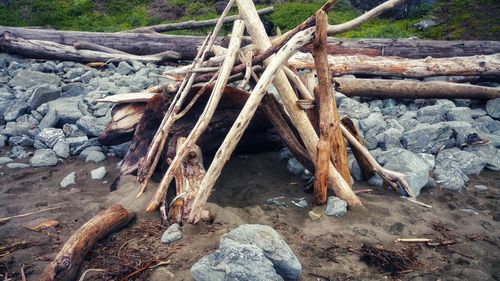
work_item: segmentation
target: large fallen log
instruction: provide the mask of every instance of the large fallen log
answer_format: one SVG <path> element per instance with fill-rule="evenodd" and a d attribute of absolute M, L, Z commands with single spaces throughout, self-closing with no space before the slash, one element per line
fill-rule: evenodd
<path fill-rule="evenodd" d="M 128 32 L 138 32 L 142 33 L 161 32 L 165 32 L 177 30 L 192 29 L 202 28 L 204 27 L 215 26 L 220 18 L 214 19 L 197 21 L 193 20 L 184 22 L 173 23 L 161 24 L 157 25 L 138 28 L 127 31 Z M 257 11 L 260 16 L 263 16 L 274 12 L 274 7 L 271 6 Z M 223 18 L 223 24 L 231 23 L 238 19 L 239 19 L 239 15 L 235 15 L 231 16 L 227 16 Z"/>
<path fill-rule="evenodd" d="M 159 64 L 168 60 L 179 60 L 181 55 L 172 51 L 166 51 L 158 55 L 146 55 L 142 56 L 127 54 L 109 53 L 91 50 L 79 50 L 72 46 L 65 45 L 49 41 L 35 40 L 27 40 L 15 36 L 5 31 L 0 37 L 0 50 L 7 53 L 25 56 L 31 58 L 39 59 L 64 60 L 86 62 L 94 62 L 123 61 L 130 61 L 134 60 L 144 63 L 154 63 Z"/>
<path fill-rule="evenodd" d="M 197 48 L 203 41 L 205 37 L 197 36 L 171 35 L 127 32 L 111 33 L 48 30 L 0 26 L 0 33 L 9 32 L 15 36 L 28 40 L 37 40 L 48 41 L 68 45 L 72 45 L 79 41 L 84 41 L 107 47 L 127 53 L 138 55 L 148 55 L 160 53 L 168 50 L 180 53 L 183 59 L 193 59 L 197 53 Z M 368 56 L 395 56 L 411 58 L 440 57 L 469 56 L 483 54 L 489 54 L 500 53 L 500 41 L 446 41 L 411 39 L 345 39 L 329 38 L 327 46 L 328 53 L 334 55 L 349 55 L 362 54 Z M 305 52 L 312 52 L 312 46 L 310 44 L 300 49 Z"/>
<path fill-rule="evenodd" d="M 372 79 L 344 78 L 339 77 L 333 79 L 337 84 L 338 91 L 348 96 L 356 96 L 373 97 L 387 99 L 387 98 L 402 99 L 428 99 L 433 98 L 456 99 L 480 99 L 484 100 L 500 98 L 500 88 L 489 87 L 465 84 L 435 81 L 425 82 L 406 80 Z"/>
<path fill-rule="evenodd" d="M 362 55 L 352 56 L 329 56 L 328 59 L 331 70 L 334 76 L 349 74 L 372 76 L 398 76 L 416 78 L 421 78 L 435 76 L 500 76 L 500 54 L 494 54 L 490 55 L 482 55 L 466 57 L 440 58 L 410 59 L 392 57 L 370 57 Z M 289 60 L 289 64 L 299 69 L 312 69 L 315 67 L 312 55 L 307 53 L 298 53 Z"/>
<path fill-rule="evenodd" d="M 92 248 L 94 244 L 107 235 L 127 225 L 135 215 L 130 213 L 124 208 L 118 204 L 100 213 L 79 228 L 68 240 L 52 262 L 46 268 L 38 280 L 41 281 L 70 281 L 74 279 L 84 257 Z"/>

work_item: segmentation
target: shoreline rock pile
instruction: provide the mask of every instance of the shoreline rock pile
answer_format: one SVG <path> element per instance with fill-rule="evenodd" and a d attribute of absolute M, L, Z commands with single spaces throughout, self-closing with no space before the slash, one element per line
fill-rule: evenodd
<path fill-rule="evenodd" d="M 160 78 L 152 74 L 161 74 L 166 67 L 136 62 L 121 62 L 115 66 L 112 62 L 101 69 L 92 68 L 78 63 L 28 60 L 0 53 L 0 147 L 10 145 L 9 159 L 29 158 L 32 167 L 52 166 L 70 156 L 77 156 L 89 162 L 97 163 L 109 156 L 123 157 L 128 149 L 128 143 L 110 147 L 101 145 L 97 138 L 110 119 L 112 104 L 96 103 L 95 99 L 115 94 L 141 91 L 152 85 L 161 84 Z M 486 103 L 472 100 L 409 100 L 350 98 L 335 92 L 339 113 L 352 119 L 365 139 L 365 145 L 380 164 L 389 169 L 405 173 L 415 194 L 419 195 L 421 188 L 438 186 L 458 192 L 464 188 L 470 176 L 479 174 L 483 169 L 500 170 L 500 99 L 491 100 Z M 366 180 L 372 185 L 381 186 L 383 181 L 377 176 L 363 180 L 361 171 L 353 155 L 349 152 L 349 163 L 353 179 L 357 181 Z M 306 179 L 312 176 L 288 153 L 282 153 L 282 159 L 288 160 L 288 168 L 293 174 L 303 175 Z M 12 168 L 21 168 L 29 165 L 12 162 L 5 164 Z M 22 146 L 31 146 L 36 149 L 35 153 L 27 152 Z M 500 87 L 498 83 L 484 82 L 486 86 Z M 438 76 L 431 80 L 440 80 Z"/>

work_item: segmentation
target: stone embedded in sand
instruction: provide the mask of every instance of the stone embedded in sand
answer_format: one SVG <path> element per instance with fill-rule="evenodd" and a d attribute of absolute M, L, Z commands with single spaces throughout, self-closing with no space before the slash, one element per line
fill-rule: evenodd
<path fill-rule="evenodd" d="M 199 281 L 232 280 L 282 281 L 283 279 L 276 271 L 271 261 L 267 259 L 263 250 L 255 246 L 247 244 L 242 244 L 232 241 L 227 241 L 226 246 L 209 255 L 204 257 L 194 264 L 190 271 L 194 280 Z"/>
<path fill-rule="evenodd" d="M 97 163 L 102 161 L 106 159 L 106 158 L 105 154 L 101 152 L 96 150 L 93 150 L 89 152 L 86 157 L 86 163 L 91 162 Z"/>
<path fill-rule="evenodd" d="M 5 164 L 13 161 L 11 158 L 7 157 L 0 157 L 0 165 L 3 164 Z"/>
<path fill-rule="evenodd" d="M 76 176 L 76 172 L 71 172 L 73 173 L 68 174 L 60 183 L 61 188 L 66 188 L 68 186 L 77 183 L 75 182 Z"/>
<path fill-rule="evenodd" d="M 26 168 L 30 167 L 30 165 L 23 163 L 8 163 L 6 166 L 11 169 L 15 169 Z"/>
<path fill-rule="evenodd" d="M 483 191 L 488 189 L 488 187 L 484 185 L 475 185 L 474 187 L 478 190 Z"/>
<path fill-rule="evenodd" d="M 302 266 L 290 248 L 281 236 L 272 228 L 266 225 L 250 224 L 244 224 L 226 234 L 221 238 L 220 245 L 221 251 L 226 251 L 232 247 L 234 247 L 235 242 L 241 244 L 248 245 L 252 245 L 262 249 L 266 258 L 272 262 L 278 274 L 285 279 L 295 280 L 299 278 L 302 271 Z"/>
<path fill-rule="evenodd" d="M 55 152 L 49 149 L 40 149 L 36 151 L 34 155 L 30 160 L 31 165 L 34 167 L 52 166 L 56 165 L 58 161 Z"/>
<path fill-rule="evenodd" d="M 106 168 L 103 166 L 104 167 L 100 167 L 91 171 L 91 178 L 96 180 L 100 180 L 104 178 L 107 173 Z"/>
<path fill-rule="evenodd" d="M 182 232 L 180 227 L 179 224 L 175 223 L 174 223 L 162 234 L 161 241 L 162 243 L 169 244 L 174 242 L 182 238 Z"/>
<path fill-rule="evenodd" d="M 327 202 L 326 208 L 325 210 L 325 214 L 329 216 L 340 217 L 346 214 L 347 212 L 347 203 L 341 199 L 337 197 L 333 196 L 329 196 Z"/>

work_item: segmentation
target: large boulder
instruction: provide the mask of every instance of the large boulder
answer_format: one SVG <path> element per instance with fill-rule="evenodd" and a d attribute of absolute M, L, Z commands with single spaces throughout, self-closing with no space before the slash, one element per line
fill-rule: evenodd
<path fill-rule="evenodd" d="M 454 142 L 452 135 L 453 135 L 453 131 L 447 123 L 442 122 L 437 124 L 430 124 L 424 123 L 417 125 L 414 129 L 404 132 L 403 136 L 401 141 L 404 147 L 412 152 L 417 153 L 430 153 L 435 154 L 452 141 Z"/>
<path fill-rule="evenodd" d="M 439 153 L 436 158 L 435 163 L 435 167 L 433 173 L 435 181 L 439 187 L 450 190 L 455 191 L 461 191 L 469 180 L 468 176 L 462 171 L 460 164 L 447 153 Z"/>
<path fill-rule="evenodd" d="M 221 238 L 220 245 L 220 249 L 231 248 L 236 243 L 255 246 L 262 250 L 266 258 L 270 260 L 279 275 L 286 279 L 297 280 L 302 272 L 302 266 L 282 237 L 272 228 L 266 225 L 250 224 L 242 225 L 226 234 Z"/>
<path fill-rule="evenodd" d="M 486 164 L 485 168 L 487 168 L 494 171 L 499 171 L 500 169 L 500 150 L 491 144 L 486 145 L 470 146 L 464 148 L 463 150 L 471 153 L 474 154 L 483 160 Z"/>
<path fill-rule="evenodd" d="M 55 110 L 59 119 L 59 123 L 65 123 L 74 124 L 78 120 L 84 116 L 84 112 L 82 112 L 82 109 L 86 110 L 81 97 L 68 97 L 64 98 L 61 98 L 48 102 L 48 110 Z"/>
<path fill-rule="evenodd" d="M 267 259 L 262 249 L 252 245 L 228 241 L 224 247 L 209 255 L 204 257 L 194 264 L 190 271 L 194 280 L 199 281 L 247 280 L 264 281 L 282 281 L 283 279 L 276 271 L 271 261 Z"/>
<path fill-rule="evenodd" d="M 447 149 L 442 151 L 437 155 L 440 157 L 445 157 L 450 158 L 457 162 L 462 172 L 468 176 L 473 175 L 478 175 L 482 171 L 486 164 L 484 160 L 472 153 L 467 151 L 463 151 L 457 148 L 453 148 L 451 149 Z"/>
<path fill-rule="evenodd" d="M 29 88 L 36 85 L 44 84 L 59 85 L 61 81 L 60 77 L 54 74 L 42 73 L 42 72 L 27 70 L 20 70 L 15 76 L 14 78 L 9 81 L 8 86 L 13 87 L 20 86 L 25 88 Z"/>

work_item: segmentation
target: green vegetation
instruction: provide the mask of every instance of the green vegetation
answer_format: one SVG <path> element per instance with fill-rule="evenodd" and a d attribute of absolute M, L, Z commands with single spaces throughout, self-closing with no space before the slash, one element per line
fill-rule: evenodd
<path fill-rule="evenodd" d="M 0 0 L 0 25 L 17 26 L 50 26 L 58 29 L 69 30 L 98 31 L 120 31 L 154 24 L 192 20 L 203 20 L 217 17 L 213 3 L 207 2 L 201 3 L 187 0 L 36 0 Z M 373 38 L 377 37 L 394 38 L 401 38 L 414 36 L 422 38 L 441 39 L 481 39 L 500 40 L 500 22 L 497 17 L 500 12 L 500 0 L 441 0 L 434 7 L 427 5 L 420 6 L 408 18 L 399 20 L 383 19 L 375 19 L 356 29 L 339 36 L 353 38 Z M 297 1 L 274 5 L 276 10 L 273 14 L 266 16 L 267 20 L 273 23 L 275 31 L 278 27 L 282 32 L 291 29 L 313 13 L 323 4 L 323 0 L 303 0 L 308 2 Z M 345 0 L 339 0 L 336 6 L 329 14 L 330 23 L 335 24 L 345 22 L 357 17 L 360 13 L 347 5 Z M 413 25 L 420 20 L 428 18 L 432 15 L 444 22 L 423 32 L 416 30 Z M 177 34 L 204 35 L 211 29 L 210 28 L 198 30 L 186 30 L 171 32 Z M 227 33 L 232 29 L 227 25 L 222 32 Z M 234 8 L 232 14 L 238 12 Z"/>

